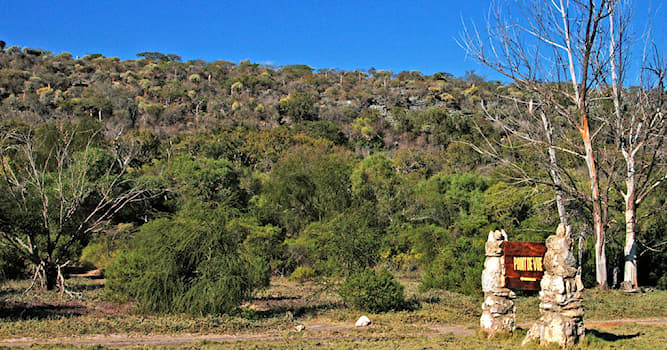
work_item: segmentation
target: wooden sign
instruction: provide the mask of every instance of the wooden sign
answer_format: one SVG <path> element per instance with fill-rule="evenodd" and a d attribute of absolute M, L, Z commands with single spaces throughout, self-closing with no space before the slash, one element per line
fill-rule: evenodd
<path fill-rule="evenodd" d="M 540 282 L 544 273 L 543 264 L 543 258 L 547 248 L 543 242 L 525 242 L 505 241 L 503 245 L 505 264 L 505 281 L 506 287 L 511 289 L 532 290 L 540 290 Z"/>

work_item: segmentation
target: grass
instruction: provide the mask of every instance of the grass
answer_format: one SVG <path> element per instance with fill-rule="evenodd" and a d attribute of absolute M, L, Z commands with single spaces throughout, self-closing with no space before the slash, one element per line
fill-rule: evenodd
<path fill-rule="evenodd" d="M 477 332 L 482 299 L 445 291 L 418 292 L 419 279 L 414 276 L 405 276 L 400 279 L 414 308 L 408 310 L 368 315 L 373 322 L 373 326 L 361 329 L 353 327 L 355 320 L 364 313 L 343 306 L 336 292 L 337 280 L 325 280 L 301 283 L 282 278 L 275 279 L 269 289 L 259 292 L 256 298 L 242 307 L 236 315 L 209 316 L 138 314 L 129 305 L 116 305 L 104 301 L 101 280 L 74 279 L 67 281 L 74 289 L 83 293 L 84 300 L 74 300 L 58 293 L 35 290 L 24 293 L 30 281 L 7 282 L 0 291 L 0 339 L 27 337 L 47 339 L 53 338 L 104 334 L 149 335 L 189 334 L 197 335 L 212 334 L 259 335 L 259 339 L 250 337 L 241 343 L 231 342 L 199 342 L 188 347 L 195 348 L 230 349 L 234 348 L 257 349 L 274 348 L 278 349 L 311 348 L 336 349 L 450 349 L 459 348 L 464 344 L 467 349 L 509 349 L 519 347 L 529 325 L 539 317 L 538 308 L 539 299 L 535 296 L 524 296 L 517 298 L 517 324 L 521 327 L 513 335 L 490 340 Z M 667 328 L 664 323 L 658 325 L 627 322 L 595 325 L 594 320 L 667 318 L 667 292 L 663 291 L 629 294 L 616 291 L 587 290 L 585 296 L 586 322 L 593 324 L 580 348 L 587 349 L 640 349 L 655 348 L 667 344 Z M 306 332 L 296 332 L 293 328 L 300 323 L 306 325 Z M 449 334 L 450 325 L 456 331 Z"/>

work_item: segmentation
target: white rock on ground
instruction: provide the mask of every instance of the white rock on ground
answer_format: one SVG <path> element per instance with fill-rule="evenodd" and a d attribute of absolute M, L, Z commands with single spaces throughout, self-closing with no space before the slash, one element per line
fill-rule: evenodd
<path fill-rule="evenodd" d="M 365 327 L 370 325 L 371 323 L 370 319 L 366 316 L 361 316 L 357 321 L 355 324 L 356 327 Z"/>

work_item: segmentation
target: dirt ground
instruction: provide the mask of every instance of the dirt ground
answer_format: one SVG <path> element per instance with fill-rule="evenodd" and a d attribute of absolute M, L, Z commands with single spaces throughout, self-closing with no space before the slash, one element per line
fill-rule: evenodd
<path fill-rule="evenodd" d="M 228 342 L 251 341 L 278 341 L 283 340 L 291 334 L 277 332 L 275 333 L 245 334 L 216 334 L 202 335 L 182 334 L 131 336 L 119 334 L 78 337 L 61 337 L 49 339 L 27 338 L 4 339 L 0 341 L 0 347 L 29 347 L 33 345 L 61 345 L 84 346 L 99 346 L 117 348 L 135 346 L 173 346 L 184 345 L 202 342 Z M 317 340 L 324 340 L 336 338 L 354 337 L 358 329 L 352 325 L 330 324 L 306 324 L 300 339 Z M 667 319 L 643 319 L 639 320 L 627 319 L 619 319 L 617 320 L 593 321 L 586 322 L 587 328 L 607 328 L 626 323 L 634 323 L 642 325 L 667 326 Z M 446 334 L 457 336 L 473 335 L 477 331 L 466 326 L 456 325 L 435 325 L 431 326 L 425 325 L 431 335 Z M 531 324 L 520 324 L 519 328 L 528 328 Z M 298 333 L 295 329 L 292 333 Z"/>

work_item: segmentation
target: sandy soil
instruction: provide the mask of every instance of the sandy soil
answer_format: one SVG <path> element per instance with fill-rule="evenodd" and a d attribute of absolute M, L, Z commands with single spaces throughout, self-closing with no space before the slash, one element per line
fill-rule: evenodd
<path fill-rule="evenodd" d="M 27 338 L 4 339 L 0 341 L 0 346 L 7 347 L 27 347 L 38 344 L 45 345 L 54 345 L 58 344 L 80 346 L 100 346 L 116 348 L 134 346 L 170 346 L 191 344 L 204 341 L 215 342 L 262 341 L 278 341 L 286 339 L 289 333 L 281 332 L 274 333 L 246 334 L 218 334 L 200 335 L 184 334 L 129 336 L 120 334 L 79 337 L 63 337 L 49 339 Z M 303 338 L 311 340 L 323 340 L 337 338 L 354 337 L 356 328 L 352 325 L 328 324 L 305 324 Z M 643 325 L 662 325 L 667 326 L 667 319 L 643 319 L 639 320 L 627 319 L 617 319 L 619 320 L 586 321 L 587 328 L 606 328 L 628 323 L 635 323 Z M 456 336 L 462 336 L 474 334 L 476 330 L 467 326 L 453 325 L 431 325 L 433 326 L 424 326 L 436 334 L 452 334 Z M 520 328 L 528 328 L 531 324 L 520 324 Z"/>

